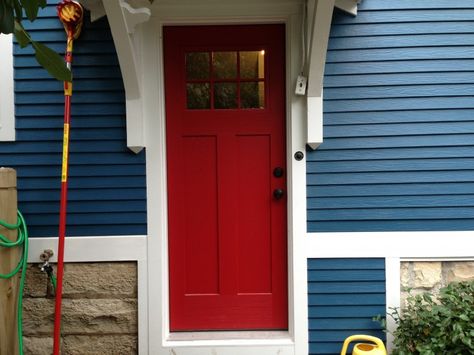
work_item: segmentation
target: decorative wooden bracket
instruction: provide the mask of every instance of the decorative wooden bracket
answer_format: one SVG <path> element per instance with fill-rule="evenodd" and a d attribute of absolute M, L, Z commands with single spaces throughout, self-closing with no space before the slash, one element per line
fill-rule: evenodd
<path fill-rule="evenodd" d="M 335 0 L 316 0 L 313 7 L 312 16 L 310 35 L 310 42 L 308 64 L 308 80 L 307 103 L 307 143 L 312 149 L 316 149 L 323 141 L 323 112 L 322 87 L 326 57 L 330 29 Z"/>
<path fill-rule="evenodd" d="M 126 105 L 127 145 L 129 149 L 136 153 L 140 152 L 145 146 L 143 110 L 143 102 L 141 92 L 141 77 L 142 67 L 137 55 L 136 45 L 134 35 L 136 26 L 149 20 L 151 13 L 150 8 L 140 8 L 136 9 L 132 7 L 124 0 L 106 0 L 102 1 L 92 0 L 83 0 L 82 2 L 86 8 L 91 10 L 91 18 L 97 19 L 104 15 L 107 15 L 118 57 L 125 89 Z"/>
<path fill-rule="evenodd" d="M 323 81 L 328 43 L 333 11 L 335 6 L 345 11 L 354 15 L 357 13 L 357 0 L 314 0 L 313 10 L 311 14 L 311 27 L 308 32 L 310 35 L 310 42 L 308 64 L 308 79 L 307 102 L 307 144 L 312 149 L 316 149 L 323 141 Z"/>
<path fill-rule="evenodd" d="M 362 2 L 360 1 L 362 0 L 335 0 L 335 6 L 351 15 L 355 16 L 357 15 L 358 3 Z"/>

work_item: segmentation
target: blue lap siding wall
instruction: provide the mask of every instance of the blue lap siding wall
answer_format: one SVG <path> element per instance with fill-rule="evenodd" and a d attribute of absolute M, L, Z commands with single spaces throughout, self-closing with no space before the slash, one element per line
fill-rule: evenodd
<path fill-rule="evenodd" d="M 324 83 L 324 142 L 317 151 L 307 153 L 307 162 L 308 232 L 342 231 L 474 230 L 474 1 L 400 1 L 365 0 L 360 3 L 358 15 L 354 18 L 342 13 L 335 14 L 329 41 Z"/>
<path fill-rule="evenodd" d="M 106 18 L 91 24 L 87 16 L 81 36 L 74 44 L 74 79 L 72 105 L 69 194 L 67 235 L 77 236 L 146 234 L 146 202 L 145 153 L 134 154 L 126 148 L 125 105 L 123 84 L 117 57 Z M 60 178 L 62 155 L 63 99 L 62 84 L 53 79 L 36 63 L 31 47 L 22 49 L 14 43 L 14 68 L 16 124 L 16 142 L 0 144 L 0 165 L 13 167 L 17 170 L 19 207 L 24 214 L 32 237 L 57 235 Z M 65 32 L 56 15 L 55 2 L 49 2 L 48 7 L 40 12 L 40 17 L 34 22 L 26 26 L 33 38 L 44 43 L 60 53 L 64 53 L 65 41 Z"/>
<path fill-rule="evenodd" d="M 363 334 L 376 336 L 382 339 L 385 338 L 379 323 L 372 320 L 375 315 L 384 315 L 386 311 L 385 300 L 385 259 L 308 259 L 309 350 L 309 354 L 339 354 L 341 350 L 344 339 L 353 334 Z"/>

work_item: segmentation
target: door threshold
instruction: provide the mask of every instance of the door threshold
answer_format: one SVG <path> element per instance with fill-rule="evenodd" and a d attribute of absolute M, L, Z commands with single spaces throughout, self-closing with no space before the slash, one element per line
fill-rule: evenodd
<path fill-rule="evenodd" d="M 288 331 L 201 331 L 199 332 L 170 332 L 167 338 L 168 341 L 202 341 L 225 340 L 286 340 L 286 341 L 290 340 L 290 335 Z"/>

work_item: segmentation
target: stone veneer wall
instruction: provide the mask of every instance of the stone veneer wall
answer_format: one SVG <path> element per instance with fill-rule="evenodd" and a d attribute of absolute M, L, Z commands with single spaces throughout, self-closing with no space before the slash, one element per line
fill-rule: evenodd
<path fill-rule="evenodd" d="M 408 295 L 407 289 L 411 289 L 412 295 L 429 291 L 436 293 L 443 287 L 447 285 L 451 282 L 456 282 L 474 280 L 474 261 L 412 261 L 401 263 L 401 305 L 403 306 Z"/>
<path fill-rule="evenodd" d="M 62 345 L 62 355 L 90 355 L 94 354 L 109 355 L 122 355 L 136 354 L 138 349 L 137 324 L 137 275 L 136 262 L 120 262 L 116 263 L 70 263 L 65 265 L 65 272 L 63 288 Z M 40 271 L 37 264 L 29 266 L 24 294 L 23 322 L 25 355 L 52 355 L 52 340 L 54 317 L 54 298 L 48 286 L 46 274 Z"/>

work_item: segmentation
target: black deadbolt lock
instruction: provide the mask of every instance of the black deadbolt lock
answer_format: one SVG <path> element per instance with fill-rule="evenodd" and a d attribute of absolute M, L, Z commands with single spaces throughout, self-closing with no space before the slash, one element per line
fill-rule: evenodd
<path fill-rule="evenodd" d="M 304 156 L 303 152 L 299 151 L 298 151 L 294 154 L 294 158 L 298 161 L 301 161 L 304 157 Z"/>
<path fill-rule="evenodd" d="M 273 171 L 273 173 L 274 177 L 279 178 L 283 176 L 284 172 L 283 168 L 279 167 L 276 167 Z"/>

